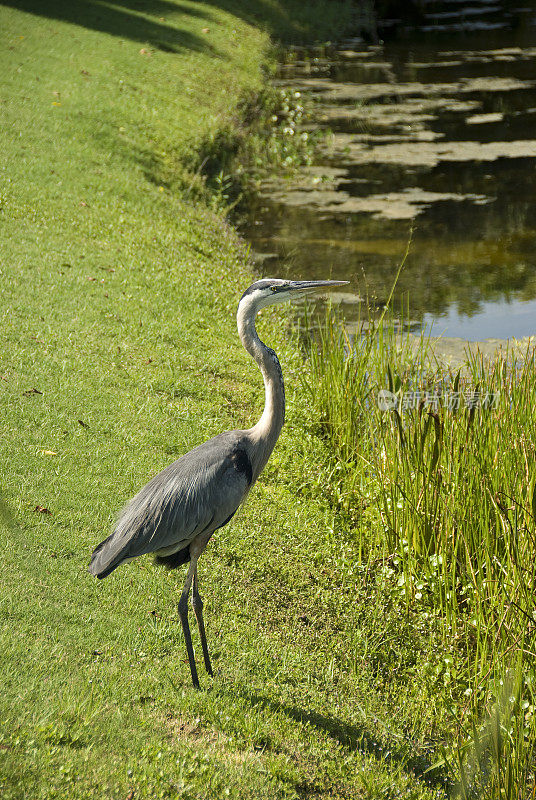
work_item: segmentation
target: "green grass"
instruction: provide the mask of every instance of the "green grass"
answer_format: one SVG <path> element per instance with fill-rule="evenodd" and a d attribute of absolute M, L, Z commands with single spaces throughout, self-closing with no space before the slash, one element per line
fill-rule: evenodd
<path fill-rule="evenodd" d="M 328 490 L 360 552 L 359 563 L 371 581 L 381 585 L 376 602 L 390 603 L 396 614 L 429 634 L 429 651 L 416 652 L 412 669 L 416 683 L 425 682 L 434 695 L 418 709 L 421 729 L 428 727 L 430 739 L 462 797 L 516 798 L 528 796 L 535 788 L 536 746 L 533 594 L 536 556 L 536 414 L 533 391 L 536 384 L 536 351 L 529 348 L 521 361 L 508 354 L 488 363 L 477 355 L 468 355 L 465 371 L 452 375 L 435 365 L 426 341 L 416 350 L 396 336 L 393 324 L 383 321 L 369 329 L 360 341 L 351 343 L 335 320 L 328 318 L 310 352 L 310 370 L 307 379 L 313 417 L 322 419 L 316 431 L 331 455 L 331 467 L 319 465 L 318 477 L 307 486 L 312 495 Z M 377 401 L 380 390 L 390 391 L 397 408 L 382 411 Z M 386 661 L 385 642 L 379 642 L 379 663 Z M 387 677 L 387 687 L 397 687 L 400 674 Z"/>
<path fill-rule="evenodd" d="M 254 22 L 248 4 L 162 3 L 158 4 L 28 3 L 2 6 L 2 190 L 1 461 L 2 573 L 0 645 L 0 790 L 3 798 L 180 798 L 429 797 L 442 793 L 422 771 L 430 761 L 412 686 L 394 688 L 382 677 L 410 647 L 427 638 L 389 608 L 376 603 L 352 543 L 326 499 L 310 500 L 300 488 L 317 464 L 306 461 L 316 442 L 300 381 L 304 369 L 296 342 L 286 343 L 281 315 L 267 314 L 261 330 L 282 355 L 289 396 L 289 418 L 276 453 L 243 511 L 211 543 L 200 570 L 208 634 L 216 672 L 214 682 L 204 675 L 202 692 L 192 690 L 176 608 L 182 575 L 156 569 L 149 559 L 140 559 L 99 583 L 85 571 L 93 547 L 107 535 L 119 508 L 150 477 L 192 446 L 225 429 L 252 424 L 263 405 L 261 378 L 238 343 L 234 319 L 237 298 L 251 279 L 246 248 L 196 187 L 199 153 L 196 148 L 236 116 L 240 98 L 260 88 L 271 34 L 296 26 L 318 31 L 321 16 L 296 3 L 258 3 Z M 374 655 L 380 623 L 398 637 L 386 663 L 379 664 Z M 325 13 L 343 25 L 348 4 L 330 3 Z"/>
<path fill-rule="evenodd" d="M 350 4 L 248 3 L 29 3 L 2 6 L 2 253 L 1 362 L 2 590 L 0 594 L 0 791 L 7 800 L 58 798 L 444 798 L 448 781 L 472 783 L 478 796 L 518 798 L 533 781 L 534 718 L 532 597 L 534 552 L 534 358 L 516 370 L 473 362 L 468 385 L 500 391 L 499 405 L 488 412 L 380 414 L 373 400 L 377 387 L 405 388 L 416 369 L 414 356 L 399 352 L 387 328 L 381 344 L 348 361 L 345 340 L 333 329 L 306 365 L 280 314 L 267 313 L 261 322 L 263 336 L 281 353 L 289 397 L 288 421 L 276 451 L 243 511 L 213 539 L 199 566 L 215 679 L 203 675 L 201 692 L 192 689 L 176 607 L 183 575 L 155 569 L 150 559 L 139 559 L 98 583 L 85 571 L 92 548 L 108 534 L 118 509 L 150 477 L 191 447 L 222 430 L 249 425 L 258 417 L 263 401 L 262 381 L 238 342 L 233 316 L 238 296 L 251 279 L 246 250 L 205 188 L 200 168 L 205 145 L 239 125 L 243 98 L 257 95 L 270 65 L 268 33 L 281 38 L 328 38 L 348 27 Z M 423 368 L 422 386 L 433 386 L 434 376 Z"/>

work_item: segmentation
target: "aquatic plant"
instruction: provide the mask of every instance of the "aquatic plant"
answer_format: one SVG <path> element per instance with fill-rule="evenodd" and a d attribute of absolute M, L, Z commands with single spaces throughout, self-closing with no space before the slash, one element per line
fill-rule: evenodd
<path fill-rule="evenodd" d="M 534 785 L 536 732 L 534 651 L 536 624 L 532 598 L 536 577 L 536 350 L 528 348 L 521 360 L 510 351 L 487 362 L 478 352 L 467 353 L 465 368 L 454 372 L 440 365 L 424 337 L 413 342 L 401 336 L 393 318 L 369 319 L 353 341 L 337 318 L 330 312 L 308 350 L 309 373 L 304 377 L 315 416 L 322 420 L 316 435 L 326 441 L 333 454 L 330 465 L 305 490 L 328 492 L 348 537 L 355 539 L 361 563 L 378 576 L 375 591 L 389 597 L 402 617 L 410 616 L 429 628 L 436 654 L 417 667 L 433 684 L 450 719 L 435 735 L 439 764 L 447 765 L 460 797 L 520 797 Z"/>

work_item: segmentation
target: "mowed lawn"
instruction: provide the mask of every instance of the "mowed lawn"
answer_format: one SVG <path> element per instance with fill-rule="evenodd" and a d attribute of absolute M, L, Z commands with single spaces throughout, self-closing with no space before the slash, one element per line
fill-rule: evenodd
<path fill-rule="evenodd" d="M 315 473 L 311 453 L 322 459 L 300 378 L 304 369 L 296 340 L 287 341 L 281 314 L 266 314 L 259 328 L 280 353 L 289 394 L 289 420 L 272 460 L 248 502 L 229 527 L 217 532 L 199 566 L 215 678 L 201 674 L 202 691 L 192 689 L 176 607 L 183 574 L 155 568 L 150 558 L 138 559 L 99 583 L 86 572 L 91 551 L 109 532 L 119 507 L 153 475 L 196 444 L 223 430 L 253 424 L 263 408 L 262 380 L 237 341 L 234 317 L 238 297 L 252 280 L 245 245 L 199 190 L 197 146 L 234 118 L 239 97 L 260 87 L 269 47 L 268 29 L 279 31 L 300 4 L 259 2 L 257 24 L 247 4 L 165 1 L 153 3 L 19 3 L 0 6 L 3 43 L 1 68 L 2 180 L 0 201 L 2 290 L 0 367 L 1 491 L 0 792 L 3 798 L 276 798 L 441 797 L 441 782 L 430 787 L 421 750 L 433 717 L 419 716 L 427 686 L 383 681 L 380 670 L 400 668 L 403 625 L 378 604 L 357 568 L 356 546 L 339 527 L 327 503 L 302 493 L 303 476 Z M 372 657 L 377 620 L 394 629 L 392 664 L 379 668 Z M 331 31 L 338 11 L 346 14 L 348 3 L 332 3 Z M 407 647 L 427 639 L 417 630 Z M 295 30 L 308 29 L 302 18 Z"/>

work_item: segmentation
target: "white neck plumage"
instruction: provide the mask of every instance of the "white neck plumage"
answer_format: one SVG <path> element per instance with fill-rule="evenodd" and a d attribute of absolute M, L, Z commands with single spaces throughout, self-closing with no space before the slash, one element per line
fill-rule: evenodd
<path fill-rule="evenodd" d="M 258 365 L 263 376 L 265 391 L 265 405 L 263 413 L 259 421 L 249 432 L 258 446 L 253 467 L 254 480 L 258 475 L 265 465 L 276 443 L 285 420 L 285 394 L 283 377 L 279 361 L 274 351 L 269 348 L 260 340 L 255 327 L 255 316 L 259 309 L 253 298 L 244 296 L 239 305 L 237 313 L 237 325 L 240 338 L 244 347 Z"/>

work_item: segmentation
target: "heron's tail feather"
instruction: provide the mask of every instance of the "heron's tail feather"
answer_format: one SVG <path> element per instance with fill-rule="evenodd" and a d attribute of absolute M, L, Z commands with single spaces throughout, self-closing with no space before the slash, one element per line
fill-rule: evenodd
<path fill-rule="evenodd" d="M 114 560 L 109 558 L 110 554 L 106 552 L 106 547 L 112 539 L 115 534 L 112 534 L 98 545 L 93 552 L 88 569 L 90 573 L 101 579 L 107 577 L 121 562 L 121 560 Z"/>
<path fill-rule="evenodd" d="M 98 579 L 102 579 L 106 577 L 120 565 L 118 564 L 114 564 L 114 565 L 100 572 L 94 572 L 90 568 L 90 572 L 95 575 Z"/>

